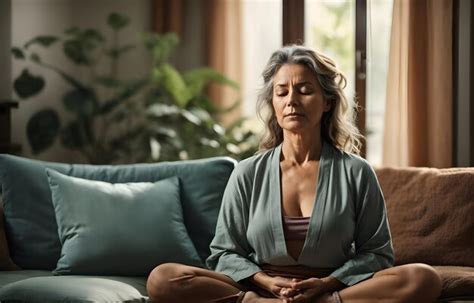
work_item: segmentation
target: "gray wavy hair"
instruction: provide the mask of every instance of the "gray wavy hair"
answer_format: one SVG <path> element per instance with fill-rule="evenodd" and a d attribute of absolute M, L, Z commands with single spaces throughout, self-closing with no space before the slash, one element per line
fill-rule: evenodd
<path fill-rule="evenodd" d="M 278 123 L 272 103 L 273 93 L 273 79 L 279 68 L 285 64 L 301 64 L 307 66 L 315 75 L 322 89 L 323 97 L 331 105 L 331 109 L 323 114 L 321 124 L 321 138 L 341 150 L 352 153 L 359 154 L 361 146 L 361 140 L 363 137 L 355 125 L 355 112 L 356 106 L 355 102 L 349 102 L 344 93 L 343 90 L 346 85 L 346 78 L 337 68 L 334 61 L 330 58 L 323 54 L 301 45 L 290 45 L 283 47 L 272 54 L 262 74 L 264 82 L 263 86 L 260 90 L 257 103 L 257 111 L 258 115 L 264 122 L 266 126 L 265 133 L 259 147 L 259 151 L 267 150 L 278 146 L 283 140 L 283 131 Z"/>

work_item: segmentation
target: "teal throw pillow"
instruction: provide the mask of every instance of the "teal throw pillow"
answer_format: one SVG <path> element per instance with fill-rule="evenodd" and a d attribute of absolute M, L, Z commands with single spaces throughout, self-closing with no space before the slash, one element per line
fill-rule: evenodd
<path fill-rule="evenodd" d="M 62 245 L 61 256 L 53 273 L 58 274 L 121 275 L 132 276 L 147 276 L 156 265 L 167 262 L 174 262 L 196 266 L 202 266 L 202 262 L 188 234 L 184 223 L 180 195 L 179 178 L 173 177 L 156 182 L 124 183 L 111 183 L 83 179 L 64 175 L 48 168 L 47 172 L 58 228 L 59 238 Z"/>

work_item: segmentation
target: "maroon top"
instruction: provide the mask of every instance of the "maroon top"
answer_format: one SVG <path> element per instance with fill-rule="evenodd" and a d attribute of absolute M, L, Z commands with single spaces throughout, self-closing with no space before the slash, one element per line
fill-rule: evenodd
<path fill-rule="evenodd" d="M 283 216 L 283 228 L 285 240 L 305 240 L 309 225 L 311 217 L 293 217 Z"/>

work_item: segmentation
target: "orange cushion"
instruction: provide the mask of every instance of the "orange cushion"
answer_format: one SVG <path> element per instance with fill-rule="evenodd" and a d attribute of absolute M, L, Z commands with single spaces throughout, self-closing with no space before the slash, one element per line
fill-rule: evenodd
<path fill-rule="evenodd" d="M 474 266 L 474 168 L 456 168 L 446 169 L 424 168 L 378 168 L 376 172 L 385 198 L 395 253 L 395 265 L 417 262 L 426 263 L 432 265 Z"/>

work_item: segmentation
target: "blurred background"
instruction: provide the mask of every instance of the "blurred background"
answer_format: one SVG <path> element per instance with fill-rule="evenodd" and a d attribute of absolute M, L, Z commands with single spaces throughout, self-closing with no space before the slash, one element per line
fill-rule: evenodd
<path fill-rule="evenodd" d="M 474 128 L 472 23 L 473 5 L 468 0 L 190 0 L 2 0 L 0 7 L 0 65 L 2 69 L 0 85 L 0 150 L 42 160 L 75 163 L 128 163 L 188 159 L 226 154 L 240 160 L 256 152 L 263 125 L 256 116 L 256 100 L 264 65 L 274 50 L 288 43 L 303 43 L 333 57 L 348 79 L 346 95 L 360 106 L 356 123 L 366 138 L 362 155 L 375 165 L 451 167 L 456 166 L 474 166 Z"/>

